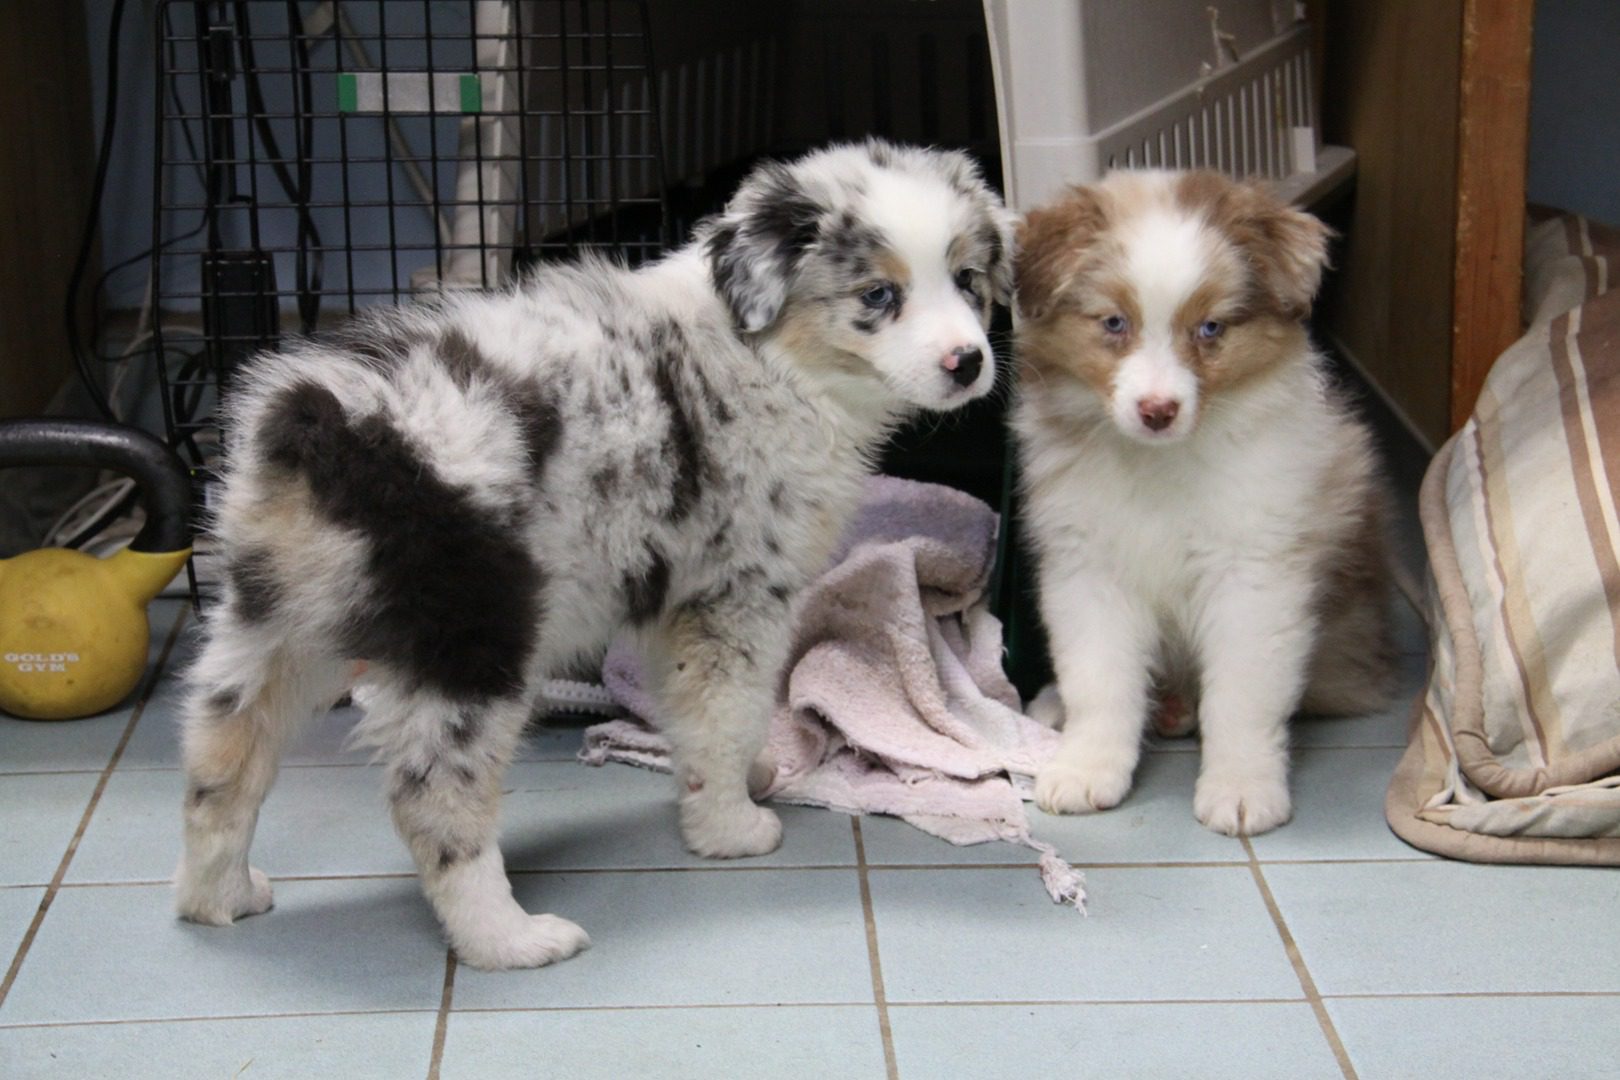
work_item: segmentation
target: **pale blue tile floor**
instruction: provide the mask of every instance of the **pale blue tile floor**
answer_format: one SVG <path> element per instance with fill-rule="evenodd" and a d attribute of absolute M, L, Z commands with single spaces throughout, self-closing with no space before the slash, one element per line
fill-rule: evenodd
<path fill-rule="evenodd" d="M 0 1002 L 0 1077 L 769 1078 L 1229 1078 L 1620 1077 L 1620 873 L 1598 870 L 1467 866 L 1433 858 L 1401 844 L 1382 822 L 1383 792 L 1404 741 L 1410 698 L 1424 678 L 1421 625 L 1407 612 L 1403 697 L 1377 716 L 1296 724 L 1295 821 L 1250 843 L 1209 834 L 1192 819 L 1193 743 L 1154 745 L 1128 801 L 1109 814 L 1055 820 L 1033 811 L 1035 830 L 1088 872 L 1089 916 L 1049 903 L 1026 850 L 1005 845 L 955 849 L 897 822 L 785 807 L 786 843 L 769 858 L 717 865 L 689 857 L 678 842 L 669 778 L 621 767 L 576 765 L 577 728 L 537 732 L 508 776 L 504 842 L 520 901 L 585 924 L 594 948 L 552 969 L 492 975 L 457 967 L 448 956 L 387 817 L 376 768 L 341 744 L 353 713 L 337 711 L 294 747 L 261 819 L 254 860 L 276 878 L 275 910 L 221 931 L 176 922 L 166 882 L 178 857 L 180 780 L 176 767 L 174 674 L 192 644 L 193 620 L 182 620 L 162 668 L 157 666 L 180 605 L 158 605 L 152 676 L 137 703 L 98 719 L 48 725 L 0 719 Z"/>

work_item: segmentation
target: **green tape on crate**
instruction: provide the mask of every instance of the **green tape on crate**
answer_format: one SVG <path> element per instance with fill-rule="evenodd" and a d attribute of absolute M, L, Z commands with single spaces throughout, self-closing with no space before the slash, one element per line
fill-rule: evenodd
<path fill-rule="evenodd" d="M 463 113 L 477 113 L 482 111 L 482 90 L 481 81 L 477 74 L 462 74 L 460 78 L 460 108 Z"/>
<path fill-rule="evenodd" d="M 351 73 L 340 73 L 337 77 L 338 112 L 351 113 L 356 112 L 358 107 L 358 89 L 355 75 Z"/>

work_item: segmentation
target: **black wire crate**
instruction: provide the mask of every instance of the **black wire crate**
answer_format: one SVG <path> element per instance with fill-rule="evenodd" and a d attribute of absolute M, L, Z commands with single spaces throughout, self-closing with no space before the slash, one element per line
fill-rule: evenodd
<path fill-rule="evenodd" d="M 240 361 L 290 334 L 329 330 L 368 306 L 410 301 L 446 290 L 498 287 L 537 261 L 597 248 L 634 264 L 662 253 L 669 240 L 662 138 L 645 0 L 353 0 L 310 4 L 284 0 L 162 0 L 157 7 L 157 132 L 152 264 L 156 346 L 168 432 L 197 472 L 203 521 L 222 446 L 216 407 Z M 190 569 L 193 600 L 202 604 L 213 578 L 204 535 Z"/>

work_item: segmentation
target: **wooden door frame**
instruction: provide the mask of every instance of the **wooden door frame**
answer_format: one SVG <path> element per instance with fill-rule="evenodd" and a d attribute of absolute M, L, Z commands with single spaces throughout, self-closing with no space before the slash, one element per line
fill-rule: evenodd
<path fill-rule="evenodd" d="M 1451 372 L 1450 424 L 1454 432 L 1470 415 L 1493 361 L 1522 334 L 1522 295 L 1533 0 L 1464 0 L 1461 47 Z"/>

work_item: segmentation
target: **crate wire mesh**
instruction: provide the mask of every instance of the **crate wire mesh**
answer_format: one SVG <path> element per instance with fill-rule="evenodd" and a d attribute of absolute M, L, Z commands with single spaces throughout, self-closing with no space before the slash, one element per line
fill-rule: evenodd
<path fill-rule="evenodd" d="M 157 8 L 157 154 L 152 269 L 158 314 L 154 328 L 167 427 L 195 470 L 204 513 L 222 449 L 215 409 L 237 363 L 288 333 L 326 330 L 368 306 L 454 289 L 499 287 L 530 263 L 594 248 L 636 263 L 661 253 L 669 237 L 663 151 L 645 0 L 354 0 L 301 5 L 293 0 L 162 0 Z M 204 602 L 213 576 L 203 539 L 189 569 L 193 601 Z"/>

